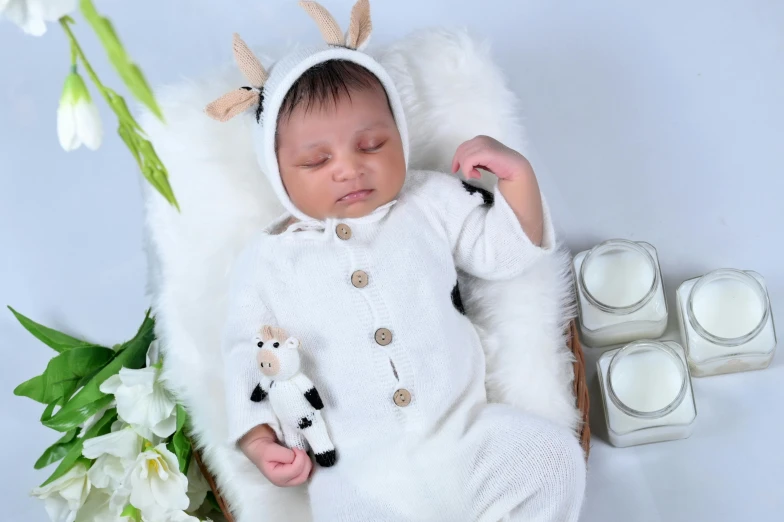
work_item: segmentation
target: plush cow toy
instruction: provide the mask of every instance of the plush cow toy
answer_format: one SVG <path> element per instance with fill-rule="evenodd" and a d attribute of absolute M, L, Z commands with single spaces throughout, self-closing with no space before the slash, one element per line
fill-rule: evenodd
<path fill-rule="evenodd" d="M 274 413 L 279 421 L 285 442 L 291 448 L 307 449 L 307 443 L 313 451 L 317 463 L 324 467 L 333 466 L 337 460 L 336 451 L 328 434 L 326 426 L 320 411 L 324 406 L 318 392 L 309 378 L 300 371 L 299 341 L 293 337 L 288 337 L 284 330 L 264 325 L 261 332 L 261 337 L 256 339 L 258 348 L 257 358 L 262 374 L 260 384 L 252 391 L 251 400 L 259 403 L 268 397 Z"/>

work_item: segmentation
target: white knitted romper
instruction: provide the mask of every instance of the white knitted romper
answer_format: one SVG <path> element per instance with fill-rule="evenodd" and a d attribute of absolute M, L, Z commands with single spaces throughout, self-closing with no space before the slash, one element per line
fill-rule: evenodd
<path fill-rule="evenodd" d="M 532 245 L 501 193 L 496 190 L 493 205 L 486 204 L 491 195 L 468 189 L 457 179 L 442 173 L 410 171 L 399 199 L 360 219 L 303 220 L 276 234 L 288 219 L 288 214 L 271 225 L 242 253 L 234 271 L 224 340 L 231 440 L 235 441 L 258 423 L 278 427 L 268 404 L 247 399 L 258 382 L 253 339 L 262 324 L 279 325 L 302 342 L 302 372 L 312 380 L 324 401 L 323 415 L 339 458 L 333 468 L 317 468 L 309 485 L 314 521 L 379 521 L 497 521 L 516 509 L 520 520 L 563 521 L 576 520 L 585 486 L 583 455 L 575 435 L 506 405 L 487 405 L 484 383 L 485 360 L 476 330 L 463 313 L 457 285 L 457 269 L 488 279 L 513 278 L 537 258 L 550 253 L 555 239 L 546 206 L 543 248 Z M 367 279 L 357 284 L 359 271 Z"/>

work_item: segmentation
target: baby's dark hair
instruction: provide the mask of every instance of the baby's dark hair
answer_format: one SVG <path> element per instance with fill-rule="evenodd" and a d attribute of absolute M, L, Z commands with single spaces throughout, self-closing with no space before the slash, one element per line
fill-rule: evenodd
<path fill-rule="evenodd" d="M 306 71 L 291 87 L 284 98 L 278 114 L 278 125 L 282 118 L 290 118 L 295 108 L 303 104 L 306 111 L 329 104 L 336 105 L 343 94 L 350 98 L 352 90 L 363 90 L 381 87 L 386 96 L 386 91 L 377 77 L 370 71 L 364 67 L 353 62 L 345 60 L 334 59 L 317 64 Z"/>

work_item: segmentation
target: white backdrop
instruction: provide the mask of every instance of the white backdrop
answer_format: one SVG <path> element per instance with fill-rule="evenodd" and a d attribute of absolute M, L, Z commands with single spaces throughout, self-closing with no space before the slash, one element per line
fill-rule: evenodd
<path fill-rule="evenodd" d="M 784 215 L 781 155 L 784 145 L 784 3 L 777 0 L 544 1 L 373 0 L 374 43 L 385 43 L 415 28 L 437 25 L 462 26 L 488 37 L 517 94 L 523 99 L 525 121 L 535 149 L 532 159 L 548 195 L 561 235 L 575 251 L 612 236 L 652 242 L 659 250 L 669 294 L 684 279 L 718 267 L 754 268 L 767 278 L 776 319 L 784 329 Z M 135 164 L 113 131 L 113 117 L 102 107 L 108 140 L 98 152 L 64 153 L 57 144 L 54 115 L 70 56 L 63 35 L 55 25 L 43 39 L 26 36 L 8 22 L 0 22 L 0 301 L 41 322 L 102 343 L 114 344 L 133 335 L 146 307 L 139 182 Z M 694 380 L 700 418 L 690 440 L 618 450 L 603 442 L 604 416 L 594 401 L 594 444 L 584 516 L 585 521 L 780 521 L 784 510 L 784 450 L 780 441 L 784 395 L 784 356 L 780 353 L 766 371 Z M 318 38 L 316 28 L 291 0 L 96 0 L 97 7 L 111 17 L 130 52 L 154 86 L 200 75 L 230 61 L 230 34 L 238 30 L 252 46 Z M 11 393 L 16 384 L 40 372 L 52 353 L 15 323 L 10 313 L 0 309 L 0 382 L 3 519 L 37 522 L 47 518 L 40 503 L 27 497 L 28 490 L 46 477 L 31 465 L 56 435 L 37 423 L 42 408 Z M 88 31 L 81 24 L 76 28 L 90 57 L 110 86 L 120 86 Z M 353 0 L 324 0 L 328 8 L 345 24 Z M 587 350 L 591 367 L 597 353 Z"/>

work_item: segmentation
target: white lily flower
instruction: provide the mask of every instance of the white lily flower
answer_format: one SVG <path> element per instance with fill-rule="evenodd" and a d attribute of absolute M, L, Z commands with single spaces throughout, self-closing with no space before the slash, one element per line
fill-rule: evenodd
<path fill-rule="evenodd" d="M 114 514 L 113 522 L 128 502 L 130 491 L 127 479 L 131 469 L 142 449 L 143 440 L 130 425 L 117 421 L 113 424 L 111 433 L 84 441 L 82 455 L 95 461 L 87 474 L 94 488 L 105 488 L 109 497 L 107 501 L 106 512 Z"/>
<path fill-rule="evenodd" d="M 160 369 L 153 367 L 148 367 L 136 370 L 123 368 L 117 374 L 110 377 L 100 385 L 101 392 L 114 394 L 117 402 L 117 410 L 120 417 L 134 428 L 140 436 L 153 441 L 153 435 L 163 438 L 171 436 L 176 431 L 176 402 L 172 396 L 159 380 Z"/>
<path fill-rule="evenodd" d="M 173 511 L 183 511 L 189 506 L 189 500 L 186 493 L 188 479 L 179 471 L 177 457 L 166 448 L 165 444 L 161 444 L 140 454 L 130 474 L 130 484 L 131 488 L 130 503 L 139 509 L 145 518 L 151 520 L 162 519 Z"/>
<path fill-rule="evenodd" d="M 134 463 L 142 448 L 143 440 L 131 427 L 127 426 L 121 430 L 88 440 L 84 442 L 82 454 L 87 458 L 95 460 L 87 475 L 94 487 L 107 488 L 115 492 L 122 487 L 129 469 Z"/>
<path fill-rule="evenodd" d="M 77 149 L 83 144 L 91 150 L 95 150 L 100 146 L 102 138 L 102 125 L 97 106 L 93 103 L 86 85 L 81 76 L 75 72 L 71 72 L 66 78 L 64 87 L 57 113 L 57 130 L 60 144 L 65 151 L 71 151 Z"/>
<path fill-rule="evenodd" d="M 0 0 L 0 17 L 5 17 L 20 27 L 25 33 L 35 36 L 41 36 L 47 31 L 46 22 L 53 22 L 76 9 L 77 0 Z"/>
<path fill-rule="evenodd" d="M 123 508 L 127 501 L 121 504 L 112 503 L 112 492 L 106 490 L 93 487 L 90 492 L 84 505 L 78 511 L 76 517 L 75 522 L 113 522 L 117 521 Z"/>
<path fill-rule="evenodd" d="M 201 507 L 205 500 L 207 494 L 210 490 L 210 486 L 201 471 L 196 461 L 192 458 L 189 466 L 187 475 L 188 483 L 188 488 L 187 493 L 189 500 L 189 506 L 185 511 L 192 512 Z"/>
<path fill-rule="evenodd" d="M 89 459 L 96 459 L 107 455 L 112 456 L 130 463 L 135 462 L 142 449 L 143 439 L 133 430 L 131 426 L 127 425 L 121 429 L 98 437 L 95 437 L 84 441 L 82 452 L 83 456 Z"/>
<path fill-rule="evenodd" d="M 52 522 L 74 522 L 78 511 L 84 504 L 92 488 L 87 475 L 87 467 L 80 463 L 70 469 L 66 474 L 45 486 L 34 489 L 31 494 L 45 501 L 45 508 Z"/>
<path fill-rule="evenodd" d="M 154 519 L 142 517 L 142 522 L 201 522 L 197 517 L 190 515 L 183 511 L 168 512 L 163 518 Z M 204 522 L 211 522 L 208 518 Z"/>

